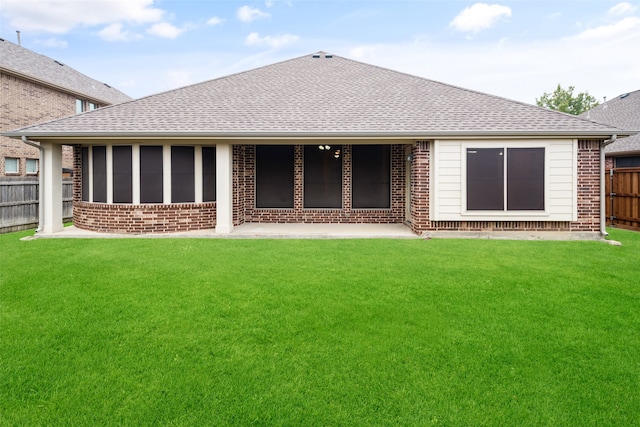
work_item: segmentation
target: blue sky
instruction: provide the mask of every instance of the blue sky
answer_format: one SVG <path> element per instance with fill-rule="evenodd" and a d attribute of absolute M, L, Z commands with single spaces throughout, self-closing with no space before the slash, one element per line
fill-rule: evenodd
<path fill-rule="evenodd" d="M 107 83 L 135 98 L 285 60 L 322 50 L 338 55 L 463 87 L 530 103 L 559 84 L 576 86 L 576 91 L 587 91 L 600 100 L 640 89 L 640 1 L 592 0 L 514 0 L 510 1 L 374 0 L 258 0 L 2 0 L 0 7 L 0 37 L 17 43 L 16 30 L 20 30 L 23 46 L 63 62 L 94 78 Z"/>

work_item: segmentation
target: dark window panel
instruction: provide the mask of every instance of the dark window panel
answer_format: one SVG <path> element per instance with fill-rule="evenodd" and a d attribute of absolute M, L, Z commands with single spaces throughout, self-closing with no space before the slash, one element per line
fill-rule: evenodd
<path fill-rule="evenodd" d="M 107 185 L 106 150 L 106 146 L 93 146 L 93 202 L 98 202 L 107 203 Z"/>
<path fill-rule="evenodd" d="M 89 147 L 82 147 L 81 152 L 81 159 L 82 175 L 81 173 L 82 184 L 81 197 L 82 201 L 89 201 Z"/>
<path fill-rule="evenodd" d="M 163 146 L 140 146 L 140 199 L 141 203 L 163 203 Z"/>
<path fill-rule="evenodd" d="M 203 174 L 203 202 L 216 201 L 216 147 L 203 147 L 202 150 Z"/>
<path fill-rule="evenodd" d="M 132 203 L 132 195 L 133 191 L 132 186 L 132 146 L 113 146 L 113 203 Z"/>
<path fill-rule="evenodd" d="M 171 199 L 172 203 L 190 203 L 195 201 L 195 186 L 194 147 L 186 146 L 171 146 Z"/>
<path fill-rule="evenodd" d="M 304 147 L 304 208 L 342 208 L 342 145 L 323 145 L 321 150 L 318 145 L 308 145 Z"/>
<path fill-rule="evenodd" d="M 619 157 L 615 158 L 615 167 L 620 168 L 640 167 L 640 156 L 632 156 L 630 157 Z"/>
<path fill-rule="evenodd" d="M 390 145 L 354 145 L 352 148 L 352 207 L 357 209 L 360 208 L 390 208 L 391 188 L 391 161 L 390 157 L 391 149 Z"/>
<path fill-rule="evenodd" d="M 294 208 L 294 146 L 290 145 L 258 145 L 256 148 L 256 208 Z"/>
<path fill-rule="evenodd" d="M 544 210 L 544 178 L 545 148 L 509 148 L 507 151 L 507 210 Z"/>
<path fill-rule="evenodd" d="M 469 148 L 467 151 L 467 210 L 504 210 L 504 149 L 500 148 Z"/>

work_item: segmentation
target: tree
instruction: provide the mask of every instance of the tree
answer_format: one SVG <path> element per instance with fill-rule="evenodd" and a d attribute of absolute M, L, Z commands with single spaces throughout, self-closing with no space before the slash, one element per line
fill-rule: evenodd
<path fill-rule="evenodd" d="M 578 115 L 597 106 L 599 104 L 595 97 L 588 94 L 588 92 L 581 92 L 576 95 L 573 94 L 575 87 L 570 85 L 568 89 L 563 89 L 559 83 L 554 92 L 550 94 L 545 92 L 538 100 L 536 97 L 536 103 L 538 106 L 575 115 Z"/>

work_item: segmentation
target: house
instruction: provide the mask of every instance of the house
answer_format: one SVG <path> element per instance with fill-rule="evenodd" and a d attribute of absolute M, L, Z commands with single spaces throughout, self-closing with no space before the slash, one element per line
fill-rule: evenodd
<path fill-rule="evenodd" d="M 83 75 L 67 65 L 0 38 L 0 98 L 2 113 L 0 120 L 0 132 L 71 115 L 76 113 L 132 99 L 114 88 Z M 0 176 L 25 176 L 38 174 L 39 149 L 0 135 Z M 71 147 L 64 147 L 62 167 L 70 171 L 73 166 L 73 152 Z"/>
<path fill-rule="evenodd" d="M 608 124 L 623 129 L 636 131 L 640 130 L 640 90 L 623 94 L 608 101 L 580 115 L 580 117 L 597 122 Z M 616 141 L 609 145 L 605 148 L 606 166 L 607 169 L 615 168 L 636 167 L 640 167 L 640 134 Z"/>
<path fill-rule="evenodd" d="M 56 233 L 62 229 L 56 168 L 61 164 L 61 144 L 74 146 L 74 222 L 77 227 L 101 232 L 140 233 L 214 229 L 217 234 L 230 234 L 235 226 L 246 223 L 405 223 L 418 235 L 456 231 L 557 231 L 594 237 L 604 230 L 601 213 L 601 148 L 606 140 L 627 135 L 620 129 L 538 107 L 453 86 L 320 52 L 78 115 L 8 132 L 4 135 L 36 142 L 44 149 L 46 159 L 44 203 L 45 209 L 41 233 Z"/>

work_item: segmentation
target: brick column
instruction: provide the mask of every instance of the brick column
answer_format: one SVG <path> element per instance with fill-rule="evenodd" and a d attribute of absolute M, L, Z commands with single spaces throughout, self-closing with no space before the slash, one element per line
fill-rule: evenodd
<path fill-rule="evenodd" d="M 578 160 L 577 213 L 578 215 L 577 222 L 571 222 L 571 231 L 586 232 L 600 232 L 600 226 L 600 148 L 601 140 L 578 140 Z"/>
<path fill-rule="evenodd" d="M 410 166 L 411 170 L 411 194 L 410 198 L 411 202 L 411 228 L 415 233 L 420 234 L 429 228 L 429 198 L 430 176 L 430 149 L 428 141 L 420 141 L 415 144 L 412 151 L 413 158 Z"/>

